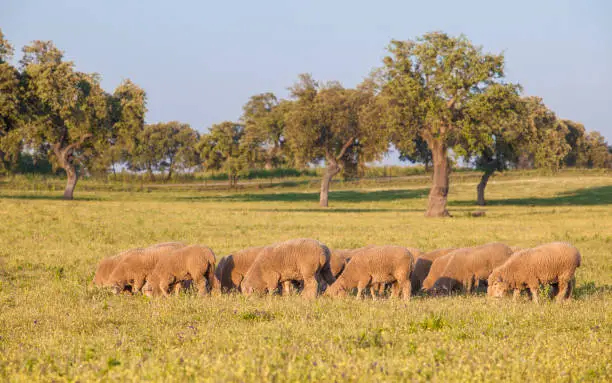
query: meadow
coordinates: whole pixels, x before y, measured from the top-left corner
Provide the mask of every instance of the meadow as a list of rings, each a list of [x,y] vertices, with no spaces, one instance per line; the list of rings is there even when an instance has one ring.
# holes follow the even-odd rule
[[[0,188],[0,381],[304,381],[598,381],[612,381],[612,176],[608,173],[573,173],[550,176],[508,176],[492,178],[487,189],[486,217],[474,218],[476,179],[455,180],[451,185],[449,206],[453,219],[424,219],[428,186],[425,181],[341,186],[331,190],[329,209],[319,209],[316,186],[237,191],[155,190],[148,192],[77,189],[75,201],[60,201],[58,192]],[[417,296],[408,301],[321,297],[311,302],[296,296],[245,297],[238,295],[218,295],[202,298],[190,293],[162,300],[138,296],[118,296],[90,286],[98,260],[124,249],[172,240],[206,244],[220,257],[238,249],[299,237],[317,238],[331,247],[344,248],[372,244],[397,244],[429,250],[454,246],[469,246],[495,241],[526,247],[553,241],[569,241],[580,249],[584,261],[577,271],[575,298],[562,304],[547,302],[536,305],[528,301],[492,300],[483,295],[436,298]]]

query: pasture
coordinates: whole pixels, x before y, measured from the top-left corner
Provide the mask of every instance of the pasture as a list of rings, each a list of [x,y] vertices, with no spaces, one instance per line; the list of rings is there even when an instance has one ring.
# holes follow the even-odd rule
[[[230,193],[158,190],[150,192],[77,191],[76,201],[60,201],[58,193],[0,189],[0,380],[19,381],[163,380],[168,381],[441,381],[612,381],[612,178],[609,174],[589,173],[543,177],[496,177],[488,184],[486,217],[473,218],[476,181],[452,182],[449,206],[453,219],[425,219],[427,184],[390,184],[332,191],[328,210],[317,208],[318,190],[288,188]],[[200,298],[191,293],[158,300],[140,296],[116,296],[90,285],[98,260],[121,250],[171,240],[205,244],[213,248],[218,258],[238,249],[301,237],[317,238],[332,248],[356,247],[368,244],[394,244],[429,249],[468,246],[497,241],[524,248],[551,241],[569,241],[581,250],[583,262],[576,274],[577,286],[574,299],[563,304],[487,299],[484,295],[437,298],[418,296],[408,301],[321,297],[311,302],[296,296],[249,297],[229,295]]]

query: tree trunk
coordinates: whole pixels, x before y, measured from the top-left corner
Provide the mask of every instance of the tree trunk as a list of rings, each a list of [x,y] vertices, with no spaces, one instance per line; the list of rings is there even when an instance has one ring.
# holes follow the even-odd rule
[[[494,172],[494,170],[492,169],[486,169],[477,187],[477,205],[481,206],[485,206],[486,203],[485,198],[485,189],[487,184],[490,177]]]
[[[517,166],[518,169],[523,170],[532,168],[530,159],[530,155],[526,153],[524,153],[519,156]]]
[[[427,143],[431,147],[433,162],[433,184],[429,194],[428,205],[428,209],[424,216],[431,217],[448,217],[450,215],[446,208],[449,188],[449,182],[450,166],[447,154],[447,147],[442,138],[436,138]]]
[[[328,207],[328,196],[331,182],[333,177],[339,173],[341,169],[337,162],[332,160],[327,159],[328,165],[325,173],[322,180],[320,194],[320,207]]]
[[[64,166],[67,176],[67,182],[65,190],[63,195],[63,199],[68,200],[72,200],[74,191],[78,180],[78,174],[75,166],[71,164],[65,164]]]
[[[270,170],[273,169],[273,159],[271,155],[269,153],[266,157],[264,169],[266,170]]]

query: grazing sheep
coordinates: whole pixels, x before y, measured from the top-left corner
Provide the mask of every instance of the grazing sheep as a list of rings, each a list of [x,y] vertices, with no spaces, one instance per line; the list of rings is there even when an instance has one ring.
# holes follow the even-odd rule
[[[427,277],[434,261],[439,258],[444,256],[456,250],[455,248],[447,248],[443,249],[439,249],[428,253],[422,254],[416,258],[414,267],[411,278],[411,282],[413,294],[416,292],[420,291],[424,281]],[[443,267],[440,271],[440,273],[443,271]]]
[[[155,267],[158,260],[161,255],[168,254],[185,246],[179,243],[165,243],[142,249],[135,249],[122,253],[121,260],[114,269],[108,279],[107,284],[111,286],[114,293],[118,294],[123,291],[129,290],[133,293],[140,292],[145,283],[147,278],[151,273]]]
[[[128,255],[142,252],[143,248],[137,248],[124,251],[114,256],[101,260],[98,266],[93,280],[93,284],[100,287],[109,287],[113,284],[110,281],[110,277],[116,266]],[[147,248],[164,249],[177,249],[186,246],[184,243],[178,242],[166,242],[153,245]]]
[[[476,247],[459,249],[451,253],[452,256],[443,272],[434,284],[434,291],[437,293],[450,293],[457,290],[471,293],[475,285],[478,285],[480,281],[486,281],[494,269],[504,263],[512,255],[512,250],[504,244],[500,243],[492,243]]]
[[[251,247],[238,251],[223,258],[223,265],[219,265],[220,271],[220,276],[221,288],[223,292],[228,292],[232,290],[236,290],[241,291],[241,284],[245,276],[255,260],[265,247]]]
[[[310,239],[295,239],[273,245],[265,248],[255,260],[245,276],[241,286],[244,293],[249,294],[256,292],[263,293],[267,291],[271,293],[278,289],[279,285],[287,281],[298,281],[303,283],[303,296],[311,298],[316,297],[321,281],[325,279],[333,282],[334,278],[330,269],[330,252],[327,247],[318,241]]]
[[[100,287],[106,287],[110,286],[110,276],[113,271],[122,259],[122,255],[125,253],[120,254],[115,256],[105,258],[101,260],[97,267],[93,281],[93,285]],[[137,249],[138,252],[142,249]]]
[[[336,281],[328,289],[326,294],[332,296],[346,295],[347,291],[357,287],[357,296],[361,298],[363,290],[375,283],[379,284],[392,283],[393,287],[392,296],[396,297],[402,294],[405,299],[409,299],[411,292],[410,275],[412,271],[412,267],[413,257],[409,250],[403,247],[397,246],[371,246],[354,253],[350,262],[346,265],[345,269]]]
[[[529,289],[534,302],[538,303],[538,292],[540,284],[558,284],[555,300],[559,301],[570,298],[575,281],[574,276],[576,268],[581,265],[581,254],[575,247],[567,243],[557,242],[543,245],[514,254],[502,265],[493,270],[489,278],[489,288],[488,295],[492,297],[503,297],[507,291],[513,290],[514,300],[519,296],[522,289]]]
[[[382,296],[385,294],[385,290],[391,286],[391,284],[387,283],[374,283],[373,285],[372,283],[371,291],[376,293],[377,296]],[[409,248],[411,247],[407,248],[409,250],[413,257],[413,274],[414,272],[414,268],[417,261],[417,258],[421,257],[423,254],[421,250],[416,248]],[[412,291],[418,291],[413,288]]]
[[[198,290],[199,294],[203,295],[214,288],[218,286],[214,275],[216,259],[212,250],[208,247],[197,245],[193,245],[176,250],[172,253],[160,255],[154,269],[148,278],[147,288],[144,291],[146,295],[153,296],[163,295],[168,297],[170,287],[180,285],[184,282],[191,280]]]
[[[430,292],[432,292],[435,283],[444,271],[453,254],[453,250],[447,254],[439,257],[434,260],[431,265],[428,273],[425,279],[423,280],[421,289]]]

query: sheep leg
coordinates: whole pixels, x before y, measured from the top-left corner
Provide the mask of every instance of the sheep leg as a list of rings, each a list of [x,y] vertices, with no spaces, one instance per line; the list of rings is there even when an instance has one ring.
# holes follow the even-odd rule
[[[474,289],[474,278],[472,277],[468,279],[466,285],[465,283],[466,294],[472,294]]]
[[[280,280],[280,274],[275,272],[269,272],[271,273],[267,274],[264,280],[265,285],[269,295],[272,295],[278,289]]]
[[[521,290],[517,288],[513,290],[513,301],[517,301],[520,296],[521,291],[519,291]]]
[[[295,294],[292,293],[294,293],[293,284],[291,280],[287,280],[282,283],[282,295],[286,295],[290,296]]]
[[[371,279],[370,278],[366,280],[361,280],[358,282],[357,289],[357,298],[361,298],[363,292],[370,284]]]
[[[538,292],[539,294],[539,285],[537,284],[533,284],[528,286],[529,290],[531,294],[532,299],[534,303],[539,303]]]
[[[165,278],[161,280],[158,286],[161,292],[164,297],[168,297],[170,295],[169,291],[170,285],[170,281],[166,278]]]
[[[391,297],[398,297],[400,293],[400,287],[397,281],[396,281],[391,284]]]
[[[391,294],[391,298],[399,298],[399,297],[401,293],[400,288],[400,284],[397,280],[393,282],[392,281]]]
[[[304,286],[303,290],[302,295],[307,298],[316,298],[319,288],[319,284],[316,278],[314,277],[310,277],[312,278],[308,278],[304,279]]]
[[[203,296],[207,295],[208,291],[207,286],[207,279],[202,274],[198,275],[196,273],[196,278],[192,280],[198,291],[198,295]]]
[[[136,292],[140,292],[145,283],[145,277],[139,277],[134,279],[134,283],[132,285],[132,293],[135,294]]]
[[[174,284],[173,289],[173,294],[175,295],[179,295],[182,287],[182,285],[180,281],[178,281]]]
[[[570,287],[571,282],[570,281],[569,285],[567,280],[563,279],[564,280],[559,280],[558,285],[558,290],[557,294],[555,298],[555,301],[559,302],[563,300],[567,299],[567,294],[568,290]]]
[[[412,287],[411,282],[410,280],[406,280],[402,282],[403,288],[402,286],[402,291],[403,299],[406,300],[410,299],[410,298],[412,294]]]
[[[235,289],[239,291],[241,291],[241,284],[243,280],[243,275],[233,275],[231,276],[232,286],[226,286],[227,290],[229,291],[233,289]]]
[[[569,283],[565,299],[570,299],[573,291],[575,287],[576,282],[575,278],[572,278],[569,282]]]

